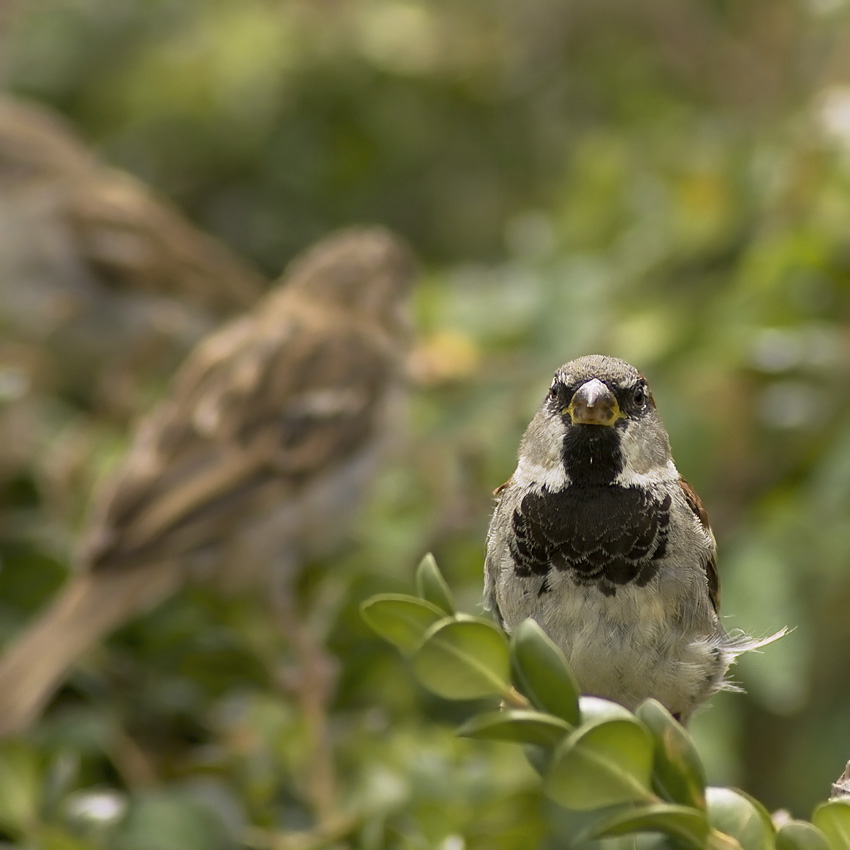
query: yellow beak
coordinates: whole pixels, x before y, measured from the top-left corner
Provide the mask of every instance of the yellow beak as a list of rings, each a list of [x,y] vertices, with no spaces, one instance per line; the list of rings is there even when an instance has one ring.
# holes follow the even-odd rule
[[[562,414],[569,414],[572,424],[613,426],[617,420],[624,417],[614,395],[607,385],[598,379],[594,378],[586,382],[576,391],[567,407],[562,410]]]

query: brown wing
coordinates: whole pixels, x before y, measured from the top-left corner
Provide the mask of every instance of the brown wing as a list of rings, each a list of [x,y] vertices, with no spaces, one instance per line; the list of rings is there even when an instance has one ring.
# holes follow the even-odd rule
[[[201,337],[225,319],[258,303],[269,284],[258,272],[217,239],[200,231],[165,199],[128,174],[102,164],[58,115],[36,104],[0,93],[0,325],[3,345],[13,351],[13,366],[23,371],[29,390],[64,396],[89,417],[127,423],[146,405],[152,387],[160,387]],[[73,499],[73,481],[61,482]]]
[[[161,294],[226,315],[255,304],[267,286],[261,275],[219,241],[197,230],[176,208],[133,177],[98,161],[59,115],[36,103],[0,94],[0,185],[5,196],[13,192],[15,205],[27,204],[44,218],[55,217],[54,228],[65,225],[69,232],[53,233],[53,240],[39,248],[44,253],[69,250],[78,264],[91,267],[98,289],[114,288]],[[75,268],[69,264],[65,275],[72,276]]]
[[[508,488],[511,485],[512,479],[508,479],[508,480],[493,490],[493,496],[499,499],[502,495]]]
[[[227,315],[256,303],[266,285],[259,274],[218,240],[199,231],[164,199],[156,196],[141,183],[121,172],[100,168],[96,178],[76,182],[68,189],[65,214],[81,257],[94,271],[105,286],[139,292],[164,294],[208,308],[215,313]]]
[[[680,484],[687,503],[689,507],[698,519],[705,530],[711,532],[710,524],[707,512],[697,493],[685,479],[680,478]],[[720,589],[719,577],[716,564],[716,552],[711,557],[705,566],[710,600],[716,613],[719,613]]]
[[[102,505],[100,522],[96,523],[88,555],[90,564],[103,567],[138,559],[152,550],[172,555],[207,546],[224,535],[229,523],[251,520],[259,493],[267,493],[272,482],[274,498],[288,499],[306,480],[355,454],[374,435],[383,394],[392,382],[395,363],[360,327],[319,322],[297,315],[264,316],[260,314],[235,322],[204,342],[183,366],[170,395],[143,424]],[[169,548],[169,541],[179,541],[178,553]]]

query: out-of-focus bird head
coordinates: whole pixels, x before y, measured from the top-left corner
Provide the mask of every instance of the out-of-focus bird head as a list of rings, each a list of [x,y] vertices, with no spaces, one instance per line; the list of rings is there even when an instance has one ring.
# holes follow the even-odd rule
[[[298,260],[289,268],[290,281],[285,288],[286,294],[302,293],[315,303],[327,303],[367,321],[375,322],[394,336],[409,337],[412,323],[408,294],[416,277],[416,265],[412,254],[398,238],[380,226],[347,229],[339,233],[331,246],[327,241]]]
[[[95,160],[73,133],[67,123],[55,114],[37,105],[11,97],[0,95],[0,185],[5,191],[18,187],[30,189],[33,183],[42,180],[59,180],[82,174],[95,168]]]

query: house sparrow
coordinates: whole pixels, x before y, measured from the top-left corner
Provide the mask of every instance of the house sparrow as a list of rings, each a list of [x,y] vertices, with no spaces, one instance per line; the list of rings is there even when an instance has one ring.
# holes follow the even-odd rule
[[[17,372],[34,389],[68,397],[85,409],[99,409],[124,422],[137,412],[146,396],[145,378],[170,374],[199,339],[222,321],[254,305],[268,286],[263,276],[219,241],[195,228],[179,211],[135,178],[98,160],[57,114],[32,102],[0,94],[0,324],[4,344],[0,349],[0,368]]]
[[[412,333],[408,313],[414,265],[407,248],[381,228],[355,228],[326,239],[293,264],[283,282],[249,312],[204,339],[183,363],[165,399],[140,422],[125,457],[97,496],[81,552],[81,568],[46,611],[10,646],[0,661],[0,736],[21,731],[35,719],[78,656],[98,639],[178,588],[189,577],[215,577],[233,585],[273,568],[285,580],[306,557],[325,552],[343,534],[394,431],[396,408],[403,393],[405,353]]]
[[[534,618],[564,653],[583,692],[614,700],[631,709],[647,697],[659,700],[684,724],[702,702],[721,689],[732,687],[724,678],[735,656],[766,644],[784,634],[784,630],[764,640],[726,633],[719,620],[719,589],[715,542],[703,504],[675,467],[668,439],[644,376],[625,361],[594,354],[568,362],[556,372],[547,395],[521,441],[518,466],[510,480],[495,492],[499,500],[489,528],[485,573],[485,602],[508,632],[526,618]]]

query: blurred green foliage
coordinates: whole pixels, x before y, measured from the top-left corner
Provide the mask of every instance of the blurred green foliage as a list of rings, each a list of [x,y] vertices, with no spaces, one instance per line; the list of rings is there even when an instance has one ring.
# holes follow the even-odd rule
[[[711,784],[736,784],[765,803],[807,819],[850,755],[847,683],[850,679],[850,177],[850,10],[844,0],[753,0],[747,3],[604,0],[122,0],[14,0],[0,9],[0,86],[57,107],[105,159],[142,177],[212,232],[275,275],[299,248],[340,224],[375,219],[407,235],[428,271],[418,293],[417,386],[403,448],[380,482],[349,549],[305,574],[300,590],[305,614],[340,662],[329,727],[339,787],[333,818],[318,823],[308,788],[310,719],[299,715],[282,684],[291,659],[264,604],[255,598],[223,599],[204,587],[185,592],[121,632],[82,663],[41,724],[22,740],[0,744],[0,828],[9,845],[31,848],[441,848],[555,848],[568,828],[519,751],[498,742],[457,739],[452,728],[466,713],[421,691],[404,664],[360,619],[358,605],[371,594],[406,591],[421,553],[433,548],[462,611],[478,605],[490,491],[511,473],[518,439],[558,365],[579,354],[602,350],[636,363],[649,377],[680,469],[705,499],[717,534],[726,625],[766,634],[786,624],[797,630],[763,654],[743,659],[736,671],[748,694],[719,696],[694,722],[692,731]],[[0,449],[0,637],[8,639],[64,577],[90,484],[126,440],[125,430],[59,397],[42,400],[39,438],[52,465],[21,468],[11,444]],[[7,405],[16,388],[4,379],[0,391]]]

